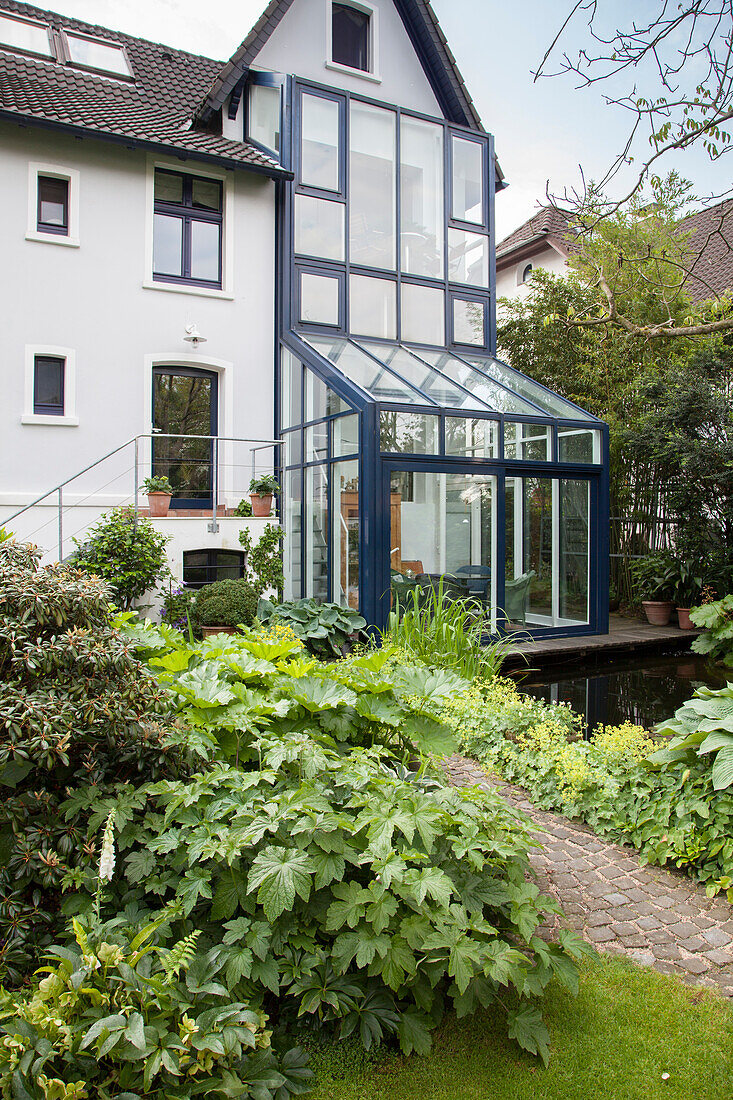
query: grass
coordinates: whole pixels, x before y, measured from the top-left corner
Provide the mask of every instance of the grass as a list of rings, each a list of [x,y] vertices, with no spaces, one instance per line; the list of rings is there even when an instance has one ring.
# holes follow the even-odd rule
[[[367,1055],[352,1041],[321,1046],[311,1054],[319,1085],[309,1100],[531,1100],[725,1100],[733,1096],[733,1008],[719,996],[684,985],[677,980],[618,960],[603,958],[582,964],[580,991],[575,1000],[560,987],[550,986],[545,1003],[545,1016],[553,1044],[548,1068],[523,1053],[502,1034],[498,1019],[487,1013],[459,1021],[450,1017],[436,1034],[433,1054],[422,1058],[377,1052]]]

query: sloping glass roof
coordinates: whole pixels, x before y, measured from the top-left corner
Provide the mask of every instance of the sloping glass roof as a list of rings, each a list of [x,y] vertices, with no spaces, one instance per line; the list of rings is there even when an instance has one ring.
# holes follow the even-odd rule
[[[493,357],[457,354],[448,351],[329,336],[299,334],[307,343],[334,368],[376,400],[396,404],[436,406],[445,409],[536,417],[540,416],[569,420],[597,422],[595,418]]]

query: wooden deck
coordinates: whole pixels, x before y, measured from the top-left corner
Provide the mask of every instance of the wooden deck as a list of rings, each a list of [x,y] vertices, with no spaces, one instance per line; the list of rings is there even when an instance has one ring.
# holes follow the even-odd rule
[[[530,664],[580,660],[591,658],[612,658],[641,650],[688,649],[693,639],[702,632],[696,629],[684,631],[672,624],[666,627],[652,626],[639,620],[627,619],[617,615],[610,615],[610,630],[608,634],[581,637],[554,638],[521,642],[511,649],[505,661],[505,667],[524,665],[528,659]]]

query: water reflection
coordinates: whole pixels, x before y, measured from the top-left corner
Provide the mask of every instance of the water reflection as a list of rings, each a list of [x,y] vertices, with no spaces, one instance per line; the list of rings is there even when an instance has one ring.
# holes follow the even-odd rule
[[[534,697],[550,702],[566,702],[586,718],[588,734],[600,724],[616,725],[628,721],[648,728],[670,717],[693,693],[697,686],[723,687],[726,682],[725,674],[696,654],[675,654],[640,657],[612,663],[557,665],[540,673],[531,673],[521,682],[521,689]]]

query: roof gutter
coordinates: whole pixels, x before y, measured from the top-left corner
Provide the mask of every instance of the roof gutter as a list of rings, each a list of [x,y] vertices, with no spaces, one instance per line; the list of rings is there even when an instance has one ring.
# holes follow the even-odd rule
[[[34,126],[49,130],[71,134],[78,138],[88,138],[111,142],[132,149],[162,152],[182,160],[191,160],[214,164],[221,167],[263,175],[273,179],[293,180],[295,174],[285,169],[271,168],[209,153],[186,149],[160,141],[156,141],[111,133],[77,125],[19,113],[0,108],[0,120],[10,122],[20,126]]]

